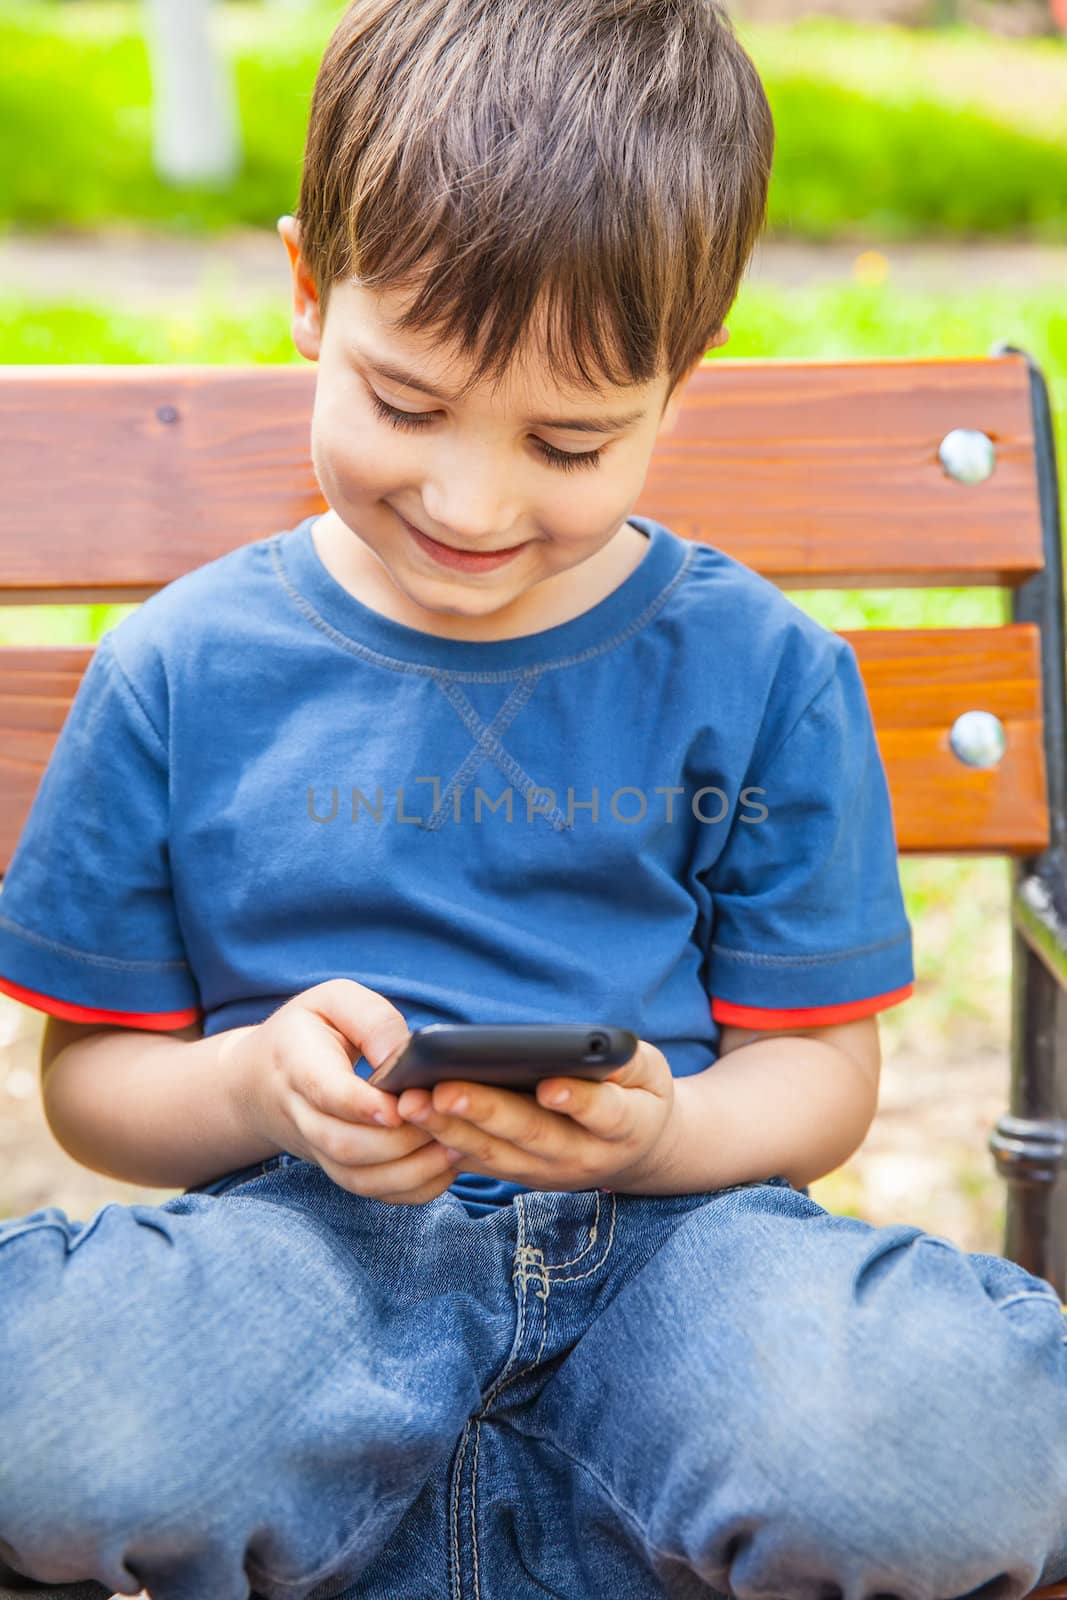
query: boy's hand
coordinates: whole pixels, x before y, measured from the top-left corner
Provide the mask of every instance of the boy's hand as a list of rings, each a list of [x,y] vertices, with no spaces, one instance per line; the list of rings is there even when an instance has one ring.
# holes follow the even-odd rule
[[[410,1034],[402,1013],[379,993],[350,979],[331,979],[296,995],[261,1023],[234,1039],[239,1113],[244,1123],[277,1152],[286,1151],[319,1165],[338,1186],[365,1197],[398,1204],[421,1204],[444,1193],[456,1179],[455,1167],[433,1135],[403,1121],[398,1115],[395,1096],[373,1087],[352,1068],[362,1054],[375,1067]]]
[[[453,1079],[428,1089],[406,1089],[397,1098],[397,1108],[402,1118],[430,1132],[439,1143],[455,1153],[456,1170],[476,1172],[543,1190],[574,1190],[626,1186],[661,1173],[674,1132],[674,1079],[663,1052],[641,1040],[631,1060],[600,1081],[563,1077],[546,1078],[537,1085],[536,1095]],[[569,1090],[569,1099],[558,1109],[549,1106],[554,1093]],[[469,1103],[462,1111],[456,1108],[464,1095]]]

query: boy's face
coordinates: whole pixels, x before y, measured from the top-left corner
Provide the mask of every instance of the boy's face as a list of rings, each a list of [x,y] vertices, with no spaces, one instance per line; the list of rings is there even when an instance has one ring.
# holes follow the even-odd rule
[[[605,388],[600,395],[561,390],[540,360],[517,358],[496,392],[483,383],[462,401],[449,399],[470,371],[425,338],[397,334],[390,324],[407,302],[347,280],[332,284],[325,319],[299,249],[299,224],[287,216],[278,225],[290,258],[294,293],[293,338],[302,355],[319,363],[311,443],[316,476],[330,510],[316,528],[355,591],[375,608],[423,631],[476,640],[534,631],[582,610],[616,587],[648,546],[626,521],[640,494],[656,439],[674,426],[685,379],[669,397],[664,376],[644,387]],[[514,551],[507,559],[462,565],[437,556],[417,533],[462,553]],[[413,426],[383,414],[385,409],[428,420]],[[420,380],[412,385],[383,373],[388,366]],[[588,431],[562,425],[576,420],[597,422]],[[712,343],[726,342],[725,328]]]

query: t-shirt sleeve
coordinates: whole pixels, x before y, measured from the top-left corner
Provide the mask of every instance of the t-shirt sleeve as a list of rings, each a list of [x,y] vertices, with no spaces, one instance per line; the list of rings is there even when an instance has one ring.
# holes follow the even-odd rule
[[[855,651],[848,641],[837,639],[836,668],[757,771],[749,775],[727,843],[708,877],[715,921],[706,972],[713,1020],[750,1029],[828,1025],[867,1016],[906,1000],[914,988],[911,928],[904,907],[888,784]]]
[[[57,738],[0,889],[0,991],[35,1008],[61,1018],[172,1031],[195,1021],[202,1013],[198,988],[184,947],[173,897],[168,846],[169,769],[167,744],[120,662],[109,634],[96,647]]]

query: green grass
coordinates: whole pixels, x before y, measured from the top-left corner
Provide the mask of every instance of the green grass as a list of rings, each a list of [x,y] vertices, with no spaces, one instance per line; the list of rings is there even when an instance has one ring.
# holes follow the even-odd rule
[[[738,28],[765,79],[779,133],[770,209],[772,230],[815,239],[842,236],[872,241],[935,233],[951,237],[1026,232],[1037,239],[1067,240],[1067,51],[1054,41],[1013,41],[959,29],[943,36],[812,20],[788,29]],[[276,10],[230,3],[220,11],[220,36],[235,65],[246,151],[245,169],[233,185],[174,190],[156,180],[151,165],[150,82],[137,5],[81,3],[65,6],[25,0],[15,16],[0,18],[0,148],[32,152],[32,159],[0,162],[0,225],[92,227],[131,219],[177,229],[211,229],[234,223],[269,225],[296,204],[301,155],[315,70],[340,6],[321,4],[301,20]]]
[[[730,319],[729,357],[843,357],[985,353],[998,338],[1020,345],[1038,360],[1051,384],[1061,464],[1067,459],[1067,303],[1054,291],[959,293],[950,300],[897,292],[891,280],[877,286],[860,284],[781,291],[745,285]],[[916,936],[918,989],[915,1001],[884,1014],[883,1033],[887,1046],[926,1048],[933,1037],[958,1050],[1006,1040],[1008,1028],[1008,866],[1003,860],[912,859],[902,862],[902,881]],[[11,362],[301,362],[289,339],[287,306],[269,300],[231,310],[239,298],[234,284],[229,298],[221,285],[193,313],[137,314],[95,306],[40,306],[18,299],[0,300],[0,347]],[[794,592],[794,601],[829,627],[979,625],[1002,620],[1003,600],[998,590]],[[4,608],[0,615],[0,642],[93,642],[131,607]]]
[[[1067,46],[1055,40],[1011,40],[961,28],[941,32],[847,25],[814,17],[791,27],[742,26],[738,30],[766,81],[779,133],[771,217],[777,228],[815,238],[860,231],[890,240],[919,232],[961,235],[1029,230],[1035,238],[1063,239],[1067,225],[1063,164],[1067,157]]]

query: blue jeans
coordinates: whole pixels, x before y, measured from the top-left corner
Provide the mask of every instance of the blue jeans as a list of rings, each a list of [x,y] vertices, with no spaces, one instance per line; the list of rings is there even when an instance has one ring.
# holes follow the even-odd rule
[[[910,1224],[876,1226],[830,1213],[782,1179],[681,1196],[535,1191],[477,1220],[450,1194],[416,1207],[351,1196],[315,1165],[284,1155],[157,1206],[106,1204],[84,1223],[51,1206],[0,1225],[0,1551],[19,1572],[56,1583],[91,1578],[119,1592],[147,1588],[159,1600],[601,1600],[749,1600],[947,1600],[965,1595],[1010,1600],[1067,1574],[1067,1324],[1052,1286],[999,1256],[969,1253]]]

